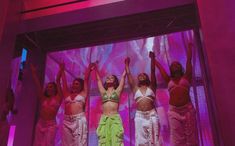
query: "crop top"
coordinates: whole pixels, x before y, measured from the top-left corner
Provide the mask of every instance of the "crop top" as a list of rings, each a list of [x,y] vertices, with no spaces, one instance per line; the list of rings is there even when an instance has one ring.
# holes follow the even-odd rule
[[[190,86],[190,84],[188,80],[182,77],[179,81],[179,83],[177,84],[172,80],[170,80],[168,84],[168,88],[169,92],[173,92],[171,91],[173,90],[177,87],[183,88],[184,89],[188,91]]]
[[[118,103],[119,102],[119,98],[117,92],[115,91],[113,92],[112,93],[109,97],[106,91],[105,93],[104,93],[102,97],[102,102],[104,103],[108,101],[112,101]]]
[[[80,95],[79,93],[72,101],[71,96],[68,96],[65,100],[65,104],[70,103],[81,102],[85,103],[85,97]]]
[[[135,94],[134,98],[136,101],[137,102],[138,102],[144,99],[148,99],[152,101],[154,101],[155,95],[155,93],[151,90],[153,89],[147,88],[145,94],[143,94],[140,90],[140,89],[137,90]]]
[[[53,98],[54,99],[48,100],[44,100],[42,104],[42,107],[45,108],[57,108],[61,105],[60,104],[57,100]]]

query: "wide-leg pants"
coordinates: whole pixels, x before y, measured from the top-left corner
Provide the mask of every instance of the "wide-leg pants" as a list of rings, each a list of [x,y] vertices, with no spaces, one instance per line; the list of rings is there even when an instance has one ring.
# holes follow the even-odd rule
[[[85,113],[79,113],[81,114],[73,115],[65,115],[64,118],[62,132],[62,146],[87,146],[87,132],[88,134],[87,127],[87,122],[86,118]]]
[[[35,133],[34,146],[55,146],[55,138],[57,130],[57,125],[55,120],[51,120],[47,121],[40,119],[39,119],[38,123],[37,121],[36,129]]]
[[[149,111],[138,111],[137,109],[135,116],[135,145],[138,146],[160,146],[159,135],[160,128],[159,127],[159,121],[157,113],[155,109],[153,109]]]
[[[198,135],[196,119],[196,112],[191,102],[181,107],[177,107],[173,106],[170,105],[168,114],[169,118],[170,130],[171,135],[170,136],[171,142],[171,146],[198,146]]]
[[[102,115],[100,120],[99,125],[97,129],[97,134],[99,141],[99,146],[123,146],[123,139],[124,129],[122,123],[122,121],[119,115],[120,114],[115,114],[110,116]]]

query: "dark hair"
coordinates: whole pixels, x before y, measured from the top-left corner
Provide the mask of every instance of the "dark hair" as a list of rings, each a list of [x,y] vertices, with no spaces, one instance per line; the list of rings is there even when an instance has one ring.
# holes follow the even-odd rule
[[[57,91],[58,93],[57,88],[57,84],[54,82],[49,82],[48,81],[47,86],[50,84],[52,84],[55,90],[55,95],[57,95]],[[49,97],[47,90],[46,88],[44,91],[44,96]]]
[[[138,76],[141,74],[144,74],[146,76],[145,85],[150,86],[151,80],[150,82],[149,76],[145,73],[140,73]],[[138,86],[141,86],[142,83],[138,80]]]
[[[116,75],[110,75],[114,77],[114,89],[116,89],[119,85],[119,81]],[[104,87],[107,91],[108,87],[106,82],[105,80]]]
[[[73,81],[73,82],[78,81],[80,83],[80,87],[81,87],[79,91],[79,92],[83,91],[84,87],[84,80],[81,78],[75,78]]]
[[[172,78],[176,77],[175,76],[174,72],[172,72],[172,69],[171,69],[174,64],[175,64],[179,65],[181,69],[181,74],[180,72],[181,76],[183,76],[185,72],[183,67],[180,62],[176,61],[175,61],[171,63],[170,68],[170,73]]]

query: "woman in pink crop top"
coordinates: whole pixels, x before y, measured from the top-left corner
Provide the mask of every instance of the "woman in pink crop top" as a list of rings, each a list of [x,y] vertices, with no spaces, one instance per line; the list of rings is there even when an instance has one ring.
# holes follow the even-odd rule
[[[65,112],[62,131],[62,146],[81,146],[79,145],[86,146],[87,144],[87,124],[86,117],[84,112],[86,101],[86,99],[88,95],[88,82],[91,70],[93,65],[91,64],[86,68],[84,80],[80,78],[75,78],[72,83],[71,88],[72,89],[68,89],[67,80],[66,80],[64,63],[63,62],[60,66],[61,73],[60,71],[59,78],[63,77],[62,78],[63,86],[63,91],[65,107]]]
[[[38,95],[40,103],[40,110],[39,119],[36,126],[34,142],[34,146],[42,146],[40,145],[54,146],[55,144],[54,142],[57,130],[56,117],[58,110],[61,104],[62,98],[63,97],[61,89],[60,84],[57,79],[56,84],[55,82],[51,82],[47,83],[46,87],[43,92],[43,90],[42,86],[36,73],[36,69],[32,63],[30,66],[33,78],[35,83],[37,87]]]
[[[155,60],[155,64],[158,68],[165,81],[167,82],[170,96],[170,100],[169,102],[170,106],[169,111],[169,120],[171,135],[171,145],[174,146],[183,146],[181,145],[190,146],[196,146],[199,144],[198,141],[197,129],[196,118],[196,113],[191,101],[189,93],[190,93],[190,84],[192,77],[192,66],[191,62],[192,56],[192,43],[188,44],[187,54],[186,71],[184,72],[182,65],[177,61],[172,62],[170,66],[170,75],[168,75],[164,68],[161,65],[157,60]]]
[[[138,82],[136,84],[132,76],[129,68],[130,60],[129,58],[126,58],[125,62],[125,66],[127,74],[129,84],[133,93],[134,93],[134,100],[135,98],[137,108],[134,121],[135,121],[135,145],[138,146],[142,145],[151,146],[159,146],[161,145],[159,139],[159,122],[157,113],[155,109],[156,107],[155,103],[156,99],[155,93],[157,84],[156,83],[155,71],[154,58],[155,56],[153,52],[150,52],[149,56],[151,60],[151,81],[149,78],[147,74],[145,73],[140,73],[137,78]]]

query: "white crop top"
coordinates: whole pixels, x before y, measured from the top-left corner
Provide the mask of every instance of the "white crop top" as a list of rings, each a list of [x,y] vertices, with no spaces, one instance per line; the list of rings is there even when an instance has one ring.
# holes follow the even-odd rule
[[[65,100],[65,104],[70,103],[81,102],[85,103],[85,97],[82,96],[78,94],[73,100],[72,100],[70,96],[68,96]]]
[[[134,99],[137,101],[135,102],[139,102],[139,101],[144,99],[144,98],[148,99],[152,101],[154,101],[155,95],[155,93],[151,90],[153,89],[147,88],[145,94],[142,94],[142,93],[139,88],[138,90],[137,90],[135,94]]]

